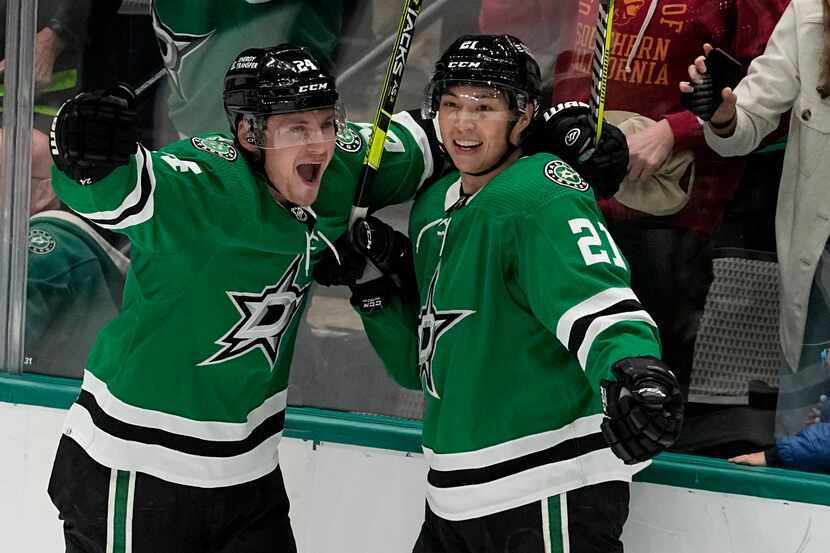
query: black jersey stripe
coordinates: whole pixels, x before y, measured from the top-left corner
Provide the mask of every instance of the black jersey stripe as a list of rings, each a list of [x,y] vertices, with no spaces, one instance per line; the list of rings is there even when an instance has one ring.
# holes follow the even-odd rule
[[[207,457],[232,457],[251,451],[269,438],[284,430],[285,411],[283,410],[270,416],[257,426],[245,439],[237,441],[215,441],[182,435],[155,428],[145,427],[124,422],[105,413],[91,393],[82,389],[76,403],[86,409],[90,414],[94,425],[99,429],[114,437],[130,441],[151,445],[158,445],[183,453]]]
[[[427,477],[429,484],[437,488],[447,488],[487,483],[534,468],[575,458],[608,447],[607,443],[599,431],[588,435],[567,440],[543,450],[481,468],[443,471],[430,468]]]
[[[621,301],[606,308],[600,311],[586,315],[576,320],[571,327],[568,343],[568,350],[575,354],[578,352],[589,327],[594,320],[600,317],[621,313],[641,311],[643,308],[639,301],[630,299]]]
[[[144,160],[141,164],[139,170],[141,174],[140,179],[140,189],[141,191],[139,199],[135,204],[127,208],[116,217],[108,219],[100,218],[91,218],[87,215],[82,213],[80,214],[96,224],[104,227],[116,225],[120,223],[130,216],[140,213],[146,206],[150,198],[152,191],[152,185],[148,168],[148,159],[151,153],[144,148],[139,146],[142,152]]]

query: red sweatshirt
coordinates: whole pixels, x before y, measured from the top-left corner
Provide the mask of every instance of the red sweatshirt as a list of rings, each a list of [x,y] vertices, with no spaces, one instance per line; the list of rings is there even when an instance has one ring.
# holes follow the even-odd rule
[[[695,152],[696,168],[695,183],[689,203],[677,214],[664,218],[668,224],[707,233],[713,233],[722,220],[725,207],[735,191],[744,168],[743,159],[722,159],[706,147],[701,126],[695,117],[681,106],[677,82],[688,79],[687,67],[702,51],[702,44],[708,42],[726,50],[748,67],[750,61],[763,52],[767,40],[789,0],[615,0],[606,109],[632,111],[657,120],[666,118],[674,134],[676,150],[689,149]],[[548,22],[559,36],[554,73],[554,102],[578,99],[586,101],[590,94],[590,70],[592,61],[597,5],[595,0],[547,0],[543,3],[556,7],[554,16],[549,7],[542,11],[532,2],[513,2],[509,30],[515,32],[524,17],[529,29],[537,28],[540,15],[552,17]],[[506,0],[483,0],[480,16],[481,31],[489,33],[505,32],[496,14],[504,14]],[[617,221],[642,217],[641,213],[624,206],[613,199],[600,201],[600,205],[608,219]],[[628,58],[640,32],[642,37],[627,70]],[[650,21],[646,21],[651,1],[657,3]]]

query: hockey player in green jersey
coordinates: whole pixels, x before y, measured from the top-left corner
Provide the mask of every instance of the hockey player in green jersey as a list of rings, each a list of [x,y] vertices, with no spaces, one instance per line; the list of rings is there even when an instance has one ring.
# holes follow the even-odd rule
[[[437,118],[442,144],[457,168],[418,195],[410,216],[408,241],[375,218],[360,219],[351,232],[354,245],[402,290],[382,309],[362,312],[365,329],[392,376],[403,385],[424,390],[423,449],[428,466],[426,519],[413,550],[418,553],[480,553],[569,551],[573,553],[622,552],[620,537],[628,512],[629,482],[651,457],[672,443],[680,431],[683,406],[677,380],[660,358],[657,329],[629,287],[629,268],[606,229],[590,186],[561,158],[543,153],[523,157],[522,141],[539,97],[539,68],[522,42],[510,36],[473,35],[461,37],[440,57],[425,97],[424,116]],[[405,259],[414,257],[414,276]]]
[[[278,447],[284,424],[289,367],[300,317],[308,300],[315,252],[327,249],[345,230],[365,148],[359,127],[345,122],[333,80],[305,50],[285,45],[276,48],[247,50],[238,55],[225,76],[224,102],[233,132],[200,135],[152,152],[138,144],[132,92],[121,86],[104,93],[83,93],[64,105],[53,123],[51,146],[54,160],[53,185],[64,202],[96,225],[125,234],[130,240],[132,265],[127,278],[121,314],[100,333],[85,370],[80,396],[69,410],[48,490],[61,515],[68,552],[172,553],[181,551],[226,553],[291,552],[296,550],[288,516],[289,507],[278,462]],[[369,198],[372,209],[411,198],[431,168],[422,132],[404,113],[392,120],[388,151]]]
[[[152,0],[153,26],[167,74],[169,117],[179,134],[188,137],[221,128],[224,121],[223,105],[220,91],[225,70],[241,49],[268,46],[286,41],[307,48],[315,58],[326,66],[332,59],[340,38],[344,8],[340,0]]]
[[[32,163],[27,278],[25,353],[29,370],[45,374],[80,377],[98,330],[119,312],[125,277],[130,262],[117,246],[119,236],[94,228],[76,215],[63,209],[52,188],[51,179],[52,160],[47,135],[34,128],[32,138]],[[5,135],[0,130],[0,148]]]

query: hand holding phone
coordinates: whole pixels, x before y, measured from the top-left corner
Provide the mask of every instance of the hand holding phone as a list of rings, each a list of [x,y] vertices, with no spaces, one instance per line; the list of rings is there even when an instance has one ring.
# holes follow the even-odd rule
[[[734,88],[744,76],[744,68],[740,62],[720,48],[714,48],[708,54],[705,59],[705,65],[708,73],[711,77],[714,90],[720,96],[722,90],[727,87]]]
[[[722,92],[726,88],[734,88],[740,81],[744,75],[744,69],[741,63],[720,48],[713,48],[708,44],[704,45],[705,57],[701,56],[689,67],[690,82],[681,84],[682,97],[681,101],[684,106],[704,121],[709,121],[721,106],[724,97]],[[734,95],[730,95],[730,103],[734,105]]]

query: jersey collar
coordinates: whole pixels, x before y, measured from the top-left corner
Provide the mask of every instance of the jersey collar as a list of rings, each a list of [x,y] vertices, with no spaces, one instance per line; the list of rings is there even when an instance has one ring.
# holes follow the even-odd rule
[[[464,207],[470,203],[473,199],[484,187],[481,188],[474,193],[470,195],[465,194],[462,187],[461,176],[454,183],[449,186],[445,195],[445,201],[444,205],[446,214]]]
[[[316,222],[317,216],[311,207],[304,207],[286,200],[281,202],[275,202],[284,209],[296,220],[306,226],[309,232],[313,232]]]

